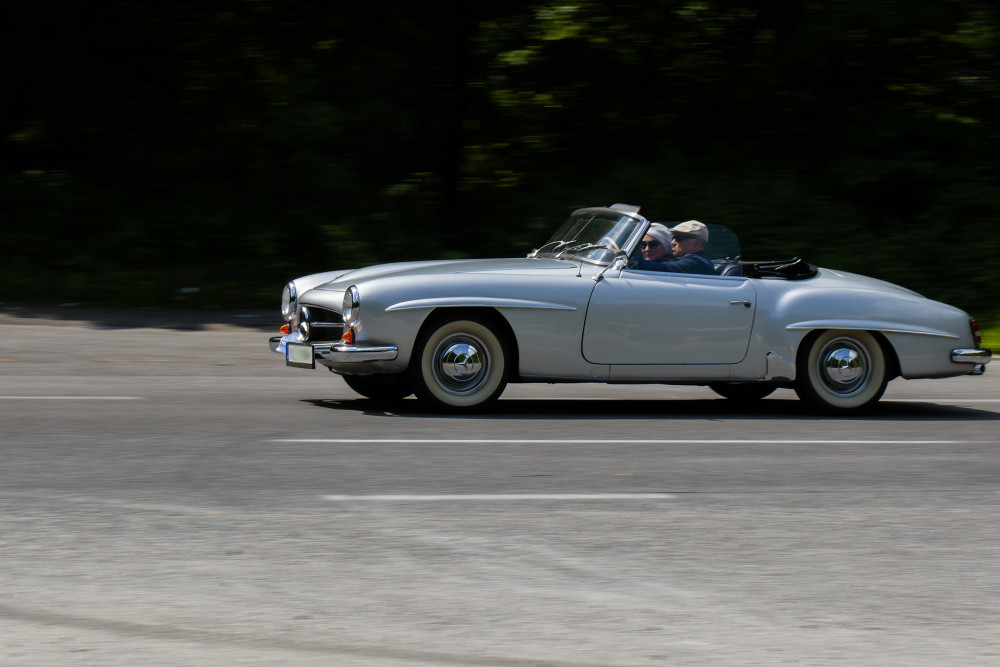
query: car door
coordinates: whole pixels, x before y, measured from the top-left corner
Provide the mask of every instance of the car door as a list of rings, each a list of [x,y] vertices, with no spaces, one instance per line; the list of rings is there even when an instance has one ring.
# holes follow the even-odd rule
[[[585,321],[582,344],[585,360],[599,364],[736,364],[745,358],[756,308],[756,291],[750,278],[711,276],[632,270],[626,270],[619,276],[605,276],[593,289]]]

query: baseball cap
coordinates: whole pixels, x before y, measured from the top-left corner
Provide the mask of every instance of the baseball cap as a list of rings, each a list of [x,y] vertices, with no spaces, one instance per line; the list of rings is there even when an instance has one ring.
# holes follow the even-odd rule
[[[704,223],[695,220],[691,220],[679,224],[670,229],[673,234],[693,237],[698,238],[707,243],[709,238],[709,231],[707,227]]]

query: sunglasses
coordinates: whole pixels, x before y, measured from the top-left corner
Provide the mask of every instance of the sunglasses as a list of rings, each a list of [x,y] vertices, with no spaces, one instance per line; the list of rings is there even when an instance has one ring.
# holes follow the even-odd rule
[[[642,249],[659,247],[661,245],[659,241],[654,240],[649,242],[640,242],[640,246]]]

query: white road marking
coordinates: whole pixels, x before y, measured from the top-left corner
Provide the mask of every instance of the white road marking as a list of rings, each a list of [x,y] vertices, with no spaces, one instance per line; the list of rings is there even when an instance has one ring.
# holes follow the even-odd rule
[[[909,402],[932,403],[1000,403],[1000,398],[974,398],[970,399],[954,398],[883,398],[881,402]]]
[[[0,396],[0,400],[117,400],[142,400],[144,397],[132,396],[88,396],[84,395],[78,396],[61,395],[49,396],[12,396]]]
[[[674,495],[663,493],[539,493],[534,494],[524,493],[499,493],[495,494],[391,494],[369,495],[323,495],[322,499],[333,501],[368,501],[389,502],[400,501],[404,502],[423,501],[529,501],[542,500],[546,501],[581,500],[634,500],[671,499]]]
[[[602,402],[625,401],[670,401],[671,397],[661,396],[614,397],[581,396],[577,397],[508,397],[499,399],[506,402],[517,401],[525,402],[546,401],[587,401]],[[1000,402],[1000,398],[995,399],[987,398],[964,399],[960,398],[902,398],[882,397],[881,402],[917,402],[940,403],[953,403],[970,402],[991,403]],[[768,398],[766,402],[772,402],[780,400],[796,401],[794,397],[786,399]],[[711,397],[721,402],[725,400],[721,397]],[[672,400],[685,400],[679,396]]]
[[[300,439],[274,439],[270,442],[292,444],[958,444],[964,441],[954,440],[789,440],[765,439],[595,439],[430,439],[390,438],[368,439],[364,438],[316,439],[302,438]]]

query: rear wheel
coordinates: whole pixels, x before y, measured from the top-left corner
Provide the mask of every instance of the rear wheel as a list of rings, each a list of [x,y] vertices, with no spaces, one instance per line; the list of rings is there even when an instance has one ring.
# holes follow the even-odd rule
[[[415,392],[419,398],[437,408],[449,411],[470,411],[481,408],[496,400],[505,388],[509,374],[508,361],[510,357],[505,340],[488,321],[472,318],[461,318],[450,320],[440,320],[428,327],[418,339],[409,371],[410,379]]]
[[[760,382],[762,383],[713,383],[708,386],[714,391],[725,398],[738,402],[750,402],[760,400],[774,392],[777,388],[774,384]]]
[[[878,340],[872,334],[862,331],[840,331],[832,330],[823,332],[805,343],[798,356],[798,366],[795,390],[801,399],[828,413],[842,413],[862,410],[873,405],[883,394],[889,378],[885,354]]]
[[[385,402],[398,401],[412,394],[412,389],[405,375],[342,375],[344,380],[352,390],[365,397],[373,400]]]

